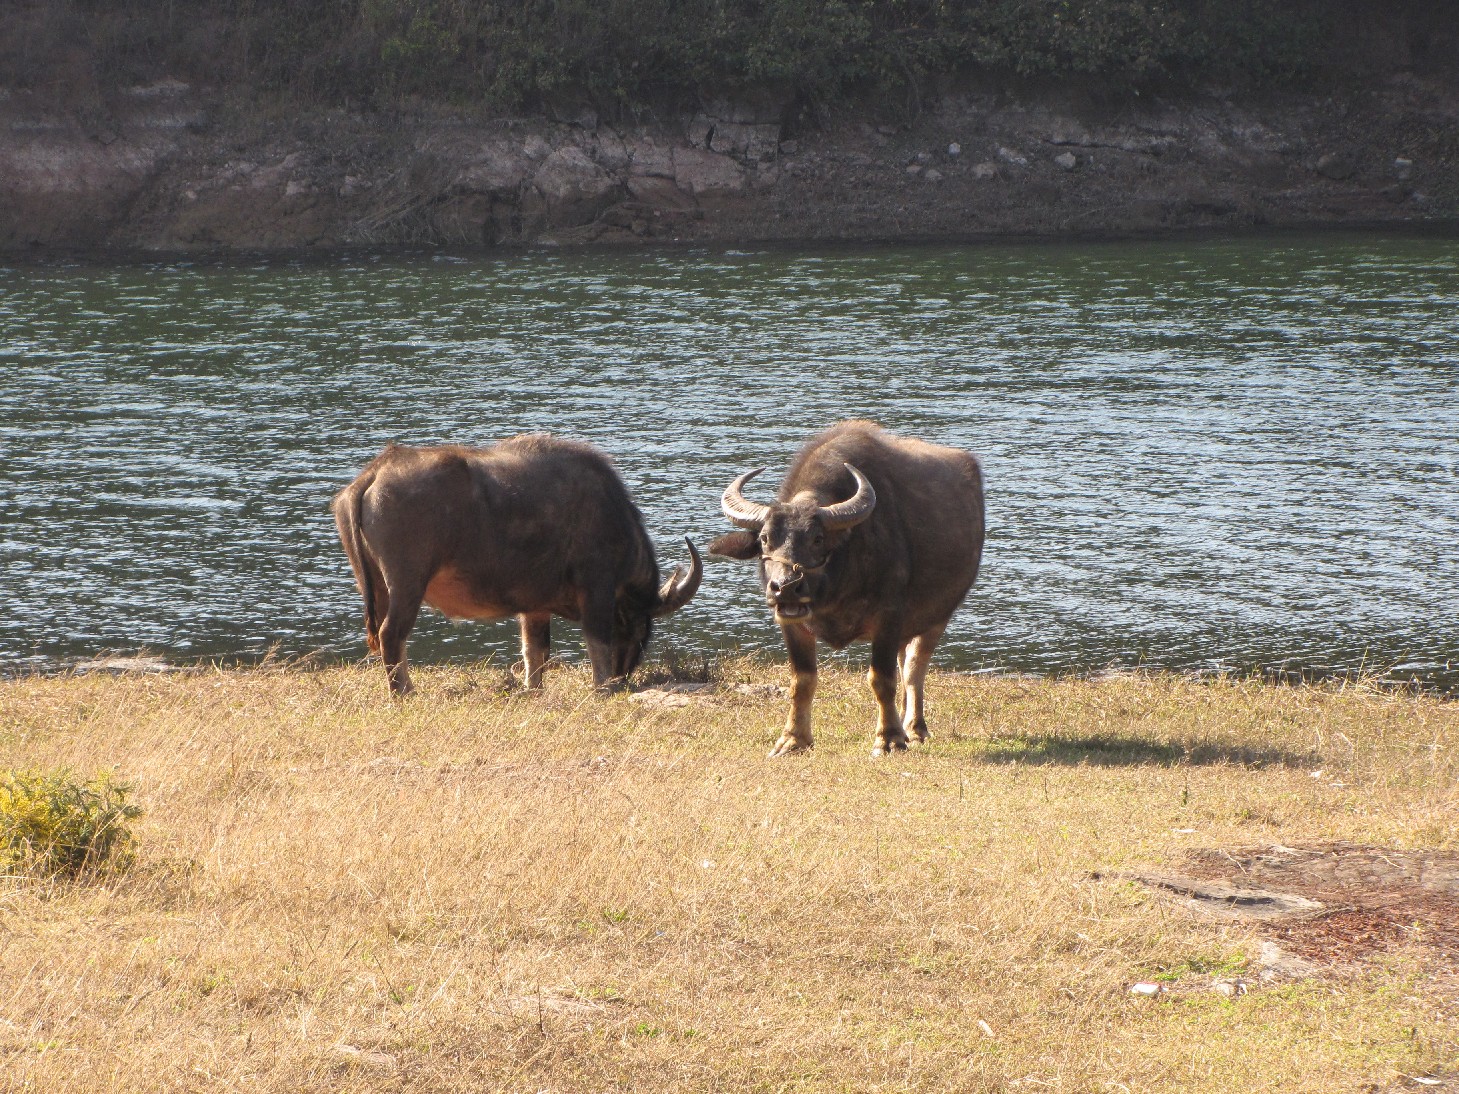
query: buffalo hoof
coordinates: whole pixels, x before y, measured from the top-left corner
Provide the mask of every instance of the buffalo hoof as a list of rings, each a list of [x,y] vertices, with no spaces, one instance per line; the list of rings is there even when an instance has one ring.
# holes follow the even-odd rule
[[[813,747],[813,742],[803,742],[793,737],[782,736],[777,742],[773,749],[769,752],[767,758],[774,758],[798,752],[809,752]]]
[[[623,677],[618,677],[603,682],[595,684],[595,690],[601,694],[610,695],[630,692],[632,688],[627,679]]]
[[[873,758],[878,758],[895,751],[907,751],[909,746],[906,736],[900,736],[881,741],[876,741],[871,754]]]
[[[907,732],[908,740],[911,745],[917,745],[925,743],[929,738],[929,734],[925,722],[916,722]]]

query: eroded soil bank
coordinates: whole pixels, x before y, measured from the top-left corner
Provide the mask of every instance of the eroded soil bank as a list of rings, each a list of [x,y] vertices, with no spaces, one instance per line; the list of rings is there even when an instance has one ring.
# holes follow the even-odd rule
[[[1125,96],[1116,101],[1084,92],[988,90],[947,96],[914,120],[888,125],[851,117],[810,122],[781,103],[718,103],[698,112],[629,126],[609,123],[586,109],[569,118],[480,119],[444,112],[267,116],[199,86],[168,80],[119,91],[100,108],[68,109],[29,92],[0,90],[0,249],[25,255],[78,247],[202,251],[285,250],[388,245],[521,245],[647,241],[900,240],[1156,233],[1189,230],[1432,223],[1459,217],[1459,87],[1450,81],[1397,72],[1339,94]]]

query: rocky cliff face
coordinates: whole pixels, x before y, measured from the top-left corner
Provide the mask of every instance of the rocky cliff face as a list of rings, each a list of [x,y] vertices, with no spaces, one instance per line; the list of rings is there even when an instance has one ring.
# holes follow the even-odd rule
[[[910,124],[880,126],[846,118],[792,135],[780,109],[722,104],[660,125],[606,125],[588,110],[573,118],[485,120],[446,115],[265,117],[226,105],[205,90],[171,80],[118,93],[104,108],[68,112],[21,92],[0,92],[0,246],[13,253],[75,248],[230,251],[404,245],[523,245],[588,242],[957,239],[1006,235],[1118,234],[1209,228],[1428,221],[1459,217],[1459,88],[1402,74],[1344,96],[1243,98],[1219,93],[1100,107],[1069,93],[960,95],[947,98]]]

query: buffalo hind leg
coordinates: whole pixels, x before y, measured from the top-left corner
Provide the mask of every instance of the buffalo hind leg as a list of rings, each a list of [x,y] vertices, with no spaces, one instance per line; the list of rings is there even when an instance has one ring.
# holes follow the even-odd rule
[[[875,757],[894,751],[907,750],[908,742],[897,707],[898,673],[901,645],[894,639],[882,636],[895,633],[891,627],[882,629],[873,639],[868,681],[878,706],[878,721],[871,754]]]
[[[386,668],[390,691],[397,696],[407,696],[414,690],[407,667],[406,644],[420,611],[424,588],[413,585],[389,588],[388,606],[379,629],[380,652]]]
[[[799,624],[784,624],[782,630],[793,674],[790,693],[791,710],[786,728],[768,756],[777,757],[793,752],[812,749],[814,743],[811,722],[811,710],[817,682],[816,637],[805,627]]]
[[[946,627],[944,622],[915,637],[907,644],[903,653],[901,678],[904,691],[904,701],[902,722],[903,728],[911,743],[925,742],[929,737],[925,717],[925,682],[932,654]]]
[[[524,686],[528,689],[538,689],[543,687],[543,673],[545,663],[550,653],[550,628],[551,614],[523,614],[518,617],[521,639]]]

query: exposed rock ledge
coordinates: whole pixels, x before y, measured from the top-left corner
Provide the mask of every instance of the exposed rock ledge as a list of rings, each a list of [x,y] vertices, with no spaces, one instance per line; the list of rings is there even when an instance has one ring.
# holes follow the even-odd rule
[[[230,251],[417,244],[510,245],[587,242],[950,239],[990,236],[1157,232],[1180,229],[1431,221],[1459,216],[1459,88],[1402,75],[1344,97],[1279,96],[1250,101],[1224,94],[1096,108],[1068,96],[967,95],[949,98],[911,124],[894,126],[852,121],[792,134],[778,111],[721,105],[671,123],[626,128],[602,123],[589,111],[568,121],[323,114],[278,122],[217,106],[209,92],[172,81],[119,93],[105,111],[67,112],[23,93],[0,90],[0,247],[12,252],[94,247]]]

